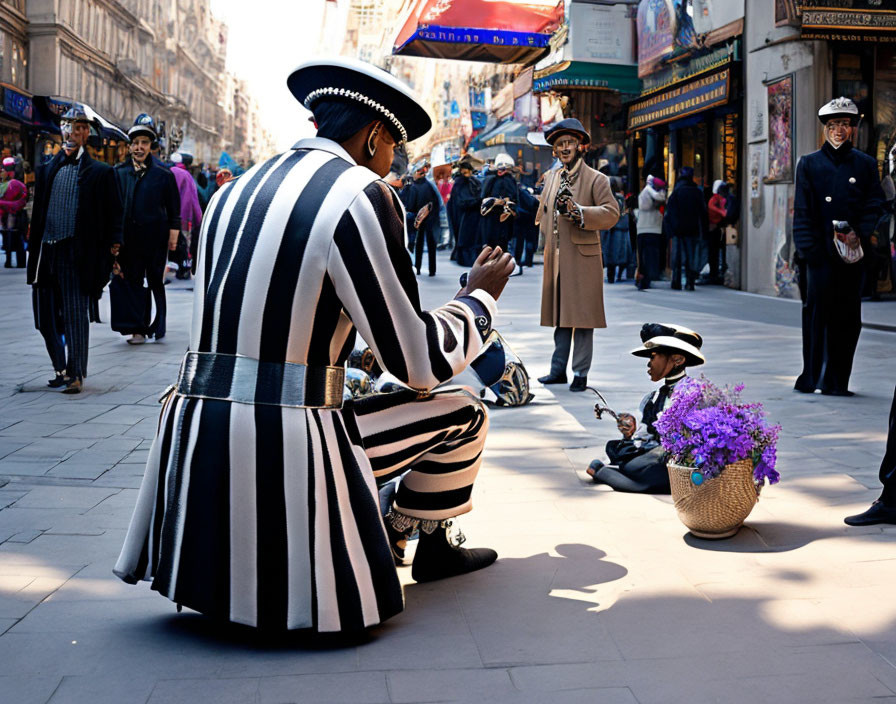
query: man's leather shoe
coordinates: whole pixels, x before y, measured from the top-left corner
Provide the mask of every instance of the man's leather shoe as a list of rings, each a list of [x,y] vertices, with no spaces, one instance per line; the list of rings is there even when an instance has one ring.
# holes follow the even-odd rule
[[[870,508],[863,513],[847,517],[843,520],[847,525],[854,526],[865,526],[879,524],[896,524],[896,507],[887,506],[879,500],[873,503]]]
[[[557,375],[549,374],[538,378],[538,382],[544,385],[557,384],[563,384],[567,383],[567,378],[565,374]]]
[[[82,383],[81,379],[73,378],[74,379],[69,379],[66,385],[66,388],[62,390],[62,394],[77,394],[81,393],[82,389]]]
[[[575,375],[570,385],[569,390],[572,392],[581,392],[585,390],[587,385],[587,377],[583,376]]]
[[[494,563],[498,556],[496,552],[488,548],[465,549],[460,546],[464,539],[462,535],[455,541],[449,540],[448,535],[448,526],[438,528],[430,535],[421,529],[418,547],[413,560],[412,577],[417,582],[428,582],[464,574],[484,568]]]

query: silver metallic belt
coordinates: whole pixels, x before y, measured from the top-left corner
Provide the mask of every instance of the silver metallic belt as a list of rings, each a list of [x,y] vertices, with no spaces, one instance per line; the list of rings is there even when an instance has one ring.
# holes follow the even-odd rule
[[[185,397],[230,401],[240,403],[302,408],[330,408],[337,409],[342,407],[345,370],[342,366],[311,366],[288,362],[264,362],[247,356],[202,352],[186,352],[181,366],[176,392]]]

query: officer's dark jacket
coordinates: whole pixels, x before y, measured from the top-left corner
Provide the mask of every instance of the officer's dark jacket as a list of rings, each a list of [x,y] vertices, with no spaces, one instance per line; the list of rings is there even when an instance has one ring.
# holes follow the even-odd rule
[[[870,236],[883,213],[884,198],[876,162],[872,157],[854,149],[847,143],[835,150],[827,141],[820,150],[804,156],[799,160],[796,173],[793,224],[793,239],[796,248],[803,258],[810,262],[819,263],[827,258],[839,259],[833,240],[833,220],[846,220],[862,240],[863,248],[868,251]]]
[[[112,167],[91,158],[85,148],[78,162],[78,201],[74,237],[75,257],[78,262],[82,290],[94,298],[99,298],[103,287],[108,281],[112,265],[111,244],[122,243],[122,206]],[[48,280],[45,261],[40,257],[52,184],[65,159],[65,152],[61,149],[50,161],[36,168],[34,198],[29,241],[27,283],[40,285]]]
[[[146,249],[162,247],[169,239],[169,230],[179,230],[181,226],[180,215],[180,198],[175,179],[172,173],[158,162],[150,158],[146,162],[148,166],[143,176],[138,179],[131,160],[115,165],[115,173],[122,202],[124,206],[124,247]]]

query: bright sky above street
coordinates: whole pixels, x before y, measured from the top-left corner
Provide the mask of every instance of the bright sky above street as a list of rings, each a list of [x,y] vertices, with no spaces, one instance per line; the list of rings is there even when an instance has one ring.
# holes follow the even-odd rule
[[[211,0],[210,6],[214,15],[229,25],[227,68],[248,82],[250,93],[258,100],[264,126],[272,133],[278,150],[287,150],[299,137],[312,135],[314,131],[307,119],[309,114],[294,99],[286,87],[286,77],[298,64],[313,57],[318,45],[323,21],[325,0],[251,0]]]

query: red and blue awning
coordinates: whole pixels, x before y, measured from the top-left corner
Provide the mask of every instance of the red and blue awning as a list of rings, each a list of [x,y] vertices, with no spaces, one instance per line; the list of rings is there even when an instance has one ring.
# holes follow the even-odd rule
[[[564,22],[564,0],[416,0],[395,42],[393,54],[399,55],[511,64],[516,63],[531,64],[547,54],[551,37]]]

